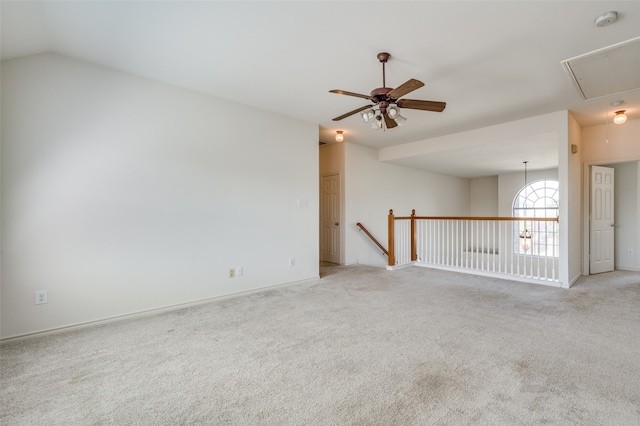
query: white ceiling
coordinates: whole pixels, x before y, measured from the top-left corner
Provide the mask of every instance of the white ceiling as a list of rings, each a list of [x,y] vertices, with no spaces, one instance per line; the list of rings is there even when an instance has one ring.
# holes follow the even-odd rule
[[[640,90],[583,101],[560,62],[640,36],[640,1],[409,1],[342,2],[326,1],[287,1],[229,2],[215,1],[1,2],[1,59],[50,52],[62,54],[318,124],[321,142],[332,142],[336,130],[343,130],[347,141],[379,149],[568,109],[582,126],[602,124],[614,113],[609,102],[623,98],[629,119],[640,118]],[[375,55],[383,50],[393,55],[386,67],[386,86],[395,87],[413,77],[426,84],[406,97],[448,102],[442,113],[403,109],[407,124],[384,132],[370,129],[356,114],[337,123],[330,119],[366,104],[367,100],[329,93],[332,88],[365,94],[382,85],[381,66]],[[518,140],[483,141],[459,151],[406,161],[407,165],[469,177],[469,157],[474,158],[477,167],[472,176],[484,176],[521,168],[521,161],[528,159],[532,170],[545,144],[533,143],[540,135],[524,135]],[[618,21],[607,27],[595,27],[594,18],[610,10],[618,11]],[[558,157],[551,151],[551,159],[540,159],[538,168],[546,167]]]

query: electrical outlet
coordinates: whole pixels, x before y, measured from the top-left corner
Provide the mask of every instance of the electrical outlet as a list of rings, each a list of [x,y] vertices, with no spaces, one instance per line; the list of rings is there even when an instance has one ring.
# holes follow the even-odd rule
[[[229,278],[234,278],[235,276],[235,269],[233,268],[231,268],[228,270]]]
[[[235,275],[238,277],[243,276],[243,267],[237,267],[235,271]]]
[[[295,265],[295,258],[289,258],[289,265],[290,267],[294,267]]]
[[[48,298],[47,291],[36,291],[35,294],[35,304],[44,304],[48,303]]]

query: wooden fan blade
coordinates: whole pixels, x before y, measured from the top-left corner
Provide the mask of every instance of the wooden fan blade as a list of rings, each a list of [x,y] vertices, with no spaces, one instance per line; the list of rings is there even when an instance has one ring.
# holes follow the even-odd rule
[[[386,127],[390,129],[391,128],[397,127],[397,123],[392,119],[389,117],[387,113],[386,112],[383,116],[385,121]]]
[[[425,100],[402,99],[397,101],[398,107],[411,109],[422,110],[437,112],[442,112],[446,106],[446,102],[431,101]]]
[[[332,119],[334,121],[338,121],[357,113],[364,110],[368,109],[372,107],[372,105],[366,105],[364,106],[359,108]]]
[[[404,83],[400,86],[390,91],[388,94],[389,98],[397,99],[425,85],[420,81],[415,79],[411,79]]]
[[[368,95],[359,94],[357,93],[340,90],[331,90],[328,92],[333,93],[345,95],[357,97],[366,99],[370,99],[372,98]]]

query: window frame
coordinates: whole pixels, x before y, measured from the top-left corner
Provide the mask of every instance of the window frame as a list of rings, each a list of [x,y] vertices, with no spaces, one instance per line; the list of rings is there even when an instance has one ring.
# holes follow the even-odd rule
[[[525,218],[557,218],[559,214],[559,181],[552,179],[540,179],[525,184],[516,194],[512,203],[512,217],[523,218],[513,229],[514,236],[513,241],[513,253],[519,255],[527,255],[559,258],[559,238],[557,222],[527,222]],[[530,231],[531,236],[528,249],[523,247],[521,235],[526,231]]]

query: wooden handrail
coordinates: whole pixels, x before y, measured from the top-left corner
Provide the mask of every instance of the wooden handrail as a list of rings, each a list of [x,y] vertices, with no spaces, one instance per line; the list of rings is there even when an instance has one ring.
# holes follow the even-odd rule
[[[457,216],[415,216],[415,220],[466,220],[489,221],[520,221],[559,222],[559,218],[543,218],[521,217],[479,217]]]
[[[356,225],[363,231],[364,231],[367,236],[381,249],[384,254],[388,256],[389,254],[388,252],[377,240],[359,221]]]

